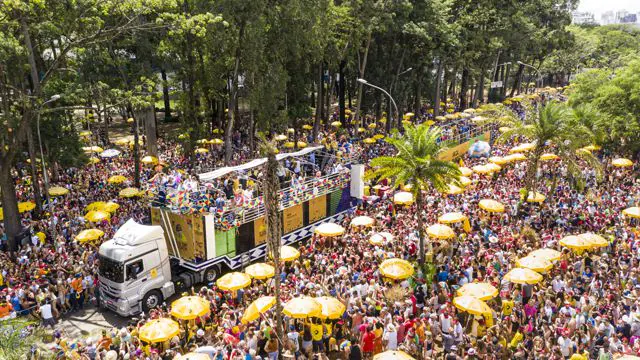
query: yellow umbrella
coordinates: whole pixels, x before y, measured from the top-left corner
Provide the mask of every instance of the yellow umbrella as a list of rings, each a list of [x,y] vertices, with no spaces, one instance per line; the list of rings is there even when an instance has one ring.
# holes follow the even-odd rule
[[[58,186],[54,186],[54,187],[49,188],[49,195],[52,196],[60,196],[65,195],[69,193],[69,190],[66,188]]]
[[[415,116],[415,114],[413,112],[409,112],[407,113],[403,116],[408,117],[410,117],[408,118]]]
[[[527,202],[538,203],[539,203],[543,202],[546,198],[543,194],[536,192],[530,192],[527,198]]]
[[[472,180],[465,176],[461,176],[459,179],[460,184],[464,187],[465,187],[471,184]]]
[[[116,145],[123,146],[128,145],[129,141],[129,139],[127,138],[120,138],[122,139],[118,139],[114,142]]]
[[[120,175],[115,175],[108,178],[108,183],[113,184],[120,184],[126,181],[128,179],[124,176]]]
[[[494,163],[488,163],[490,164],[486,164],[485,167],[492,172],[496,172],[501,170],[502,168],[502,167]]]
[[[614,359],[619,360],[640,360],[640,357],[633,355],[626,354],[619,357],[615,357],[614,355]]]
[[[535,284],[542,281],[543,277],[538,273],[530,269],[524,268],[514,268],[504,275],[503,279],[513,283],[524,284]]]
[[[553,265],[550,261],[542,257],[531,256],[527,256],[516,260],[516,264],[518,267],[525,268],[533,270],[537,272],[541,272],[543,273],[551,269]]]
[[[476,112],[476,109],[472,108],[468,108],[462,111],[465,113],[472,114]]]
[[[19,213],[22,213],[32,211],[35,207],[36,206],[34,202],[28,201],[26,202],[19,202],[18,205],[18,209]]]
[[[381,232],[373,234],[369,239],[369,242],[373,245],[383,245],[384,243],[393,241],[394,238],[392,234],[388,232]]]
[[[528,256],[532,256],[536,257],[543,258],[549,261],[555,261],[560,259],[562,255],[562,253],[556,250],[548,248],[541,248],[543,249],[538,249],[531,252],[530,252]]]
[[[506,132],[512,129],[510,127],[502,126],[504,127],[499,127],[498,131],[499,130],[502,133]]]
[[[368,128],[371,129],[375,129],[377,126],[377,124],[373,123],[372,123],[368,125]]]
[[[617,158],[612,161],[612,165],[616,167],[629,167],[633,166],[633,162],[631,160],[623,158]]]
[[[455,195],[462,194],[464,191],[464,189],[455,185],[449,183],[448,188],[445,192],[446,194],[451,195]]]
[[[462,176],[468,177],[472,175],[473,173],[473,172],[470,168],[466,167],[462,166],[464,167],[459,167],[459,169],[461,173]]]
[[[405,205],[411,205],[414,201],[413,196],[411,193],[407,192],[399,192],[395,194],[394,193],[393,200],[394,204]]]
[[[625,216],[633,218],[640,218],[640,207],[629,207],[631,208],[624,209],[622,212]]]
[[[102,208],[97,210],[99,210],[104,211],[110,213],[114,213],[120,206],[120,205],[114,202],[106,202],[108,203],[104,204]]]
[[[336,127],[341,127],[342,125],[342,123],[338,121],[335,121],[331,123],[331,126]]]
[[[450,239],[455,237],[455,233],[452,228],[446,225],[440,224],[435,224],[430,226],[425,230],[430,237],[438,239]]]
[[[305,148],[307,147],[307,143],[302,141],[298,141],[297,144],[298,148]]]
[[[453,299],[453,303],[455,307],[463,311],[475,315],[491,314],[491,308],[483,301],[475,297],[471,296],[458,296]]]
[[[593,233],[585,233],[578,235],[578,237],[584,240],[589,244],[590,248],[594,248],[605,247],[609,245],[609,242],[601,236]]]
[[[281,134],[277,135],[275,137],[276,142],[277,141],[284,141],[288,139],[287,135]]]
[[[249,275],[255,279],[265,279],[273,277],[275,274],[275,270],[274,266],[264,263],[255,263],[257,264],[250,265],[245,268],[245,273]]]
[[[518,153],[530,151],[534,149],[535,148],[535,144],[531,143],[523,143],[509,150],[510,153]]]
[[[326,319],[340,319],[346,310],[346,306],[336,298],[327,296],[322,296],[314,299],[320,304],[322,308],[320,317]]]
[[[283,308],[283,313],[291,318],[302,319],[309,317],[316,317],[322,315],[322,305],[317,301],[313,298],[306,296],[301,297],[293,298],[286,303]]]
[[[216,283],[219,288],[223,290],[232,291],[241,289],[246,287],[251,284],[251,277],[247,274],[239,272],[232,272],[226,274],[217,280]]]
[[[92,133],[91,131],[81,131],[79,134],[79,136],[83,137],[87,137],[93,134]]]
[[[197,148],[196,150],[195,148],[195,153],[198,154],[205,154],[209,152],[209,150],[205,148]]]
[[[585,239],[577,236],[571,235],[570,236],[566,236],[562,238],[559,242],[560,245],[568,248],[576,250],[580,250],[589,249],[591,246]]]
[[[86,153],[100,153],[104,151],[104,149],[98,146],[91,146],[87,147],[82,147],[82,150]]]
[[[373,360],[415,360],[415,359],[406,353],[402,351],[396,350],[397,351],[392,350],[388,350],[388,351],[383,352],[373,356]]]
[[[462,222],[464,231],[469,232],[471,231],[471,229],[468,217],[463,214],[459,212],[451,212],[443,215],[438,218],[438,222],[443,224],[458,223]]]
[[[225,142],[221,139],[218,138],[214,138],[210,140],[209,141],[208,143],[212,145],[221,145]]]
[[[366,144],[372,144],[376,143],[376,140],[372,138],[366,138],[362,141]]]
[[[312,130],[313,128],[313,126],[306,124],[305,124],[301,127],[305,130]]]
[[[297,249],[293,248],[295,247],[287,246],[286,245],[281,247],[280,252],[280,259],[283,261],[292,261],[300,257],[300,253]]]
[[[144,157],[141,160],[142,163],[148,165],[154,165],[158,163],[158,158],[154,156],[150,156],[148,155]]]
[[[520,153],[516,153],[504,157],[503,159],[509,162],[523,161],[527,159],[527,158],[524,154]]]
[[[93,228],[94,229],[87,229],[82,231],[75,236],[75,239],[80,243],[84,243],[94,241],[100,238],[104,235],[104,232],[101,230]]]
[[[472,169],[473,171],[479,174],[489,174],[493,172],[493,170],[489,168],[485,165],[475,165],[477,166],[473,166]]]
[[[178,322],[168,318],[159,318],[147,322],[139,329],[138,334],[139,339],[151,343],[158,343],[170,340],[170,339],[179,334],[180,330],[180,326]]]
[[[205,315],[210,313],[210,305],[209,301],[202,297],[198,296],[184,296],[179,299],[171,303],[171,315],[179,319],[185,320],[189,320],[197,318]]]
[[[364,227],[373,226],[375,222],[375,220],[374,219],[368,216],[358,216],[354,218],[351,221],[350,225],[358,227],[359,226],[366,226]]]
[[[386,137],[382,134],[376,134],[372,136],[374,137],[373,138],[377,140],[380,140],[385,138]]]
[[[89,159],[89,163],[92,164],[96,164],[100,162],[100,159],[96,157],[90,157]]]
[[[540,160],[546,161],[551,160],[556,160],[560,158],[559,156],[551,153],[545,153],[541,155]]]
[[[457,296],[469,296],[474,297],[480,300],[489,300],[495,297],[499,294],[499,290],[489,283],[469,283],[465,284],[457,290]]]
[[[345,230],[343,227],[337,224],[333,223],[324,223],[319,225],[315,228],[314,233],[319,234],[317,235],[328,237],[339,236],[343,234],[344,234]]]
[[[288,141],[290,142],[286,142],[284,145],[285,148],[294,148],[295,145],[294,142]]]
[[[509,162],[502,157],[496,156],[491,156],[493,157],[489,157],[488,161],[491,163],[493,163],[499,165],[503,165],[508,163]]]
[[[414,269],[412,265],[407,261],[401,259],[395,258],[391,258],[393,259],[388,259],[382,262],[379,267],[380,273],[385,277],[397,280],[405,279],[410,277],[414,274]]]
[[[106,204],[106,202],[102,201],[97,201],[88,205],[86,208],[87,211],[102,210]]]
[[[275,305],[277,299],[273,296],[263,296],[253,301],[247,308],[242,315],[241,322],[245,324],[256,320],[260,318],[260,314],[264,314]]]
[[[182,355],[177,358],[179,360],[211,360],[211,357],[206,353],[201,353],[192,352]]]
[[[589,146],[585,146],[584,149],[590,151],[596,151],[601,149],[601,146],[595,145],[587,145]]]
[[[110,218],[110,214],[108,212],[100,210],[92,210],[94,211],[90,211],[85,215],[85,219],[91,222],[98,222],[111,219]]]
[[[504,212],[505,208],[503,204],[495,200],[489,199],[481,199],[479,203],[480,208],[489,212],[497,212],[495,213]]]
[[[288,128],[287,131],[289,133],[295,133],[295,129],[292,128]]]
[[[359,127],[357,130],[358,133],[362,133],[366,131],[366,129],[362,127]]]
[[[140,194],[140,190],[137,188],[133,187],[129,187],[124,189],[119,192],[119,196],[122,197],[129,198],[137,196]]]

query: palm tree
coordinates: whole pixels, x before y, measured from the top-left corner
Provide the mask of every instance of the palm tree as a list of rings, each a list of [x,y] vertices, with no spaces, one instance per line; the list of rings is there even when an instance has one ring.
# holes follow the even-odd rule
[[[281,214],[279,208],[279,189],[280,185],[277,173],[279,165],[276,156],[276,148],[262,137],[261,139],[263,152],[267,157],[267,161],[265,165],[265,177],[262,182],[262,186],[265,206],[265,216],[267,232],[267,254],[270,255],[274,262],[275,274],[274,281],[276,306],[276,332],[278,339],[283,339],[282,321],[281,317],[282,309],[280,295],[280,279],[281,269],[280,254],[281,244]]]
[[[418,212],[417,216],[419,236],[419,261],[422,266],[425,260],[424,235],[424,228],[422,212],[423,200],[423,189],[434,188],[439,191],[445,191],[450,183],[457,184],[461,174],[457,165],[450,161],[439,160],[439,156],[448,149],[447,145],[440,141],[441,133],[440,129],[431,127],[425,124],[415,126],[409,125],[405,127],[405,134],[401,136],[396,130],[392,136],[385,140],[397,150],[397,154],[393,156],[383,156],[372,159],[370,164],[374,170],[368,178],[389,178],[394,186],[403,185],[410,185],[415,199]]]
[[[577,118],[574,110],[564,103],[556,101],[550,101],[543,105],[534,106],[525,103],[525,115],[523,120],[510,110],[504,109],[498,111],[500,116],[487,121],[496,122],[501,126],[506,128],[497,140],[498,143],[507,141],[514,136],[520,136],[537,145],[528,155],[528,165],[525,183],[527,194],[536,189],[537,183],[536,175],[540,164],[540,158],[545,153],[554,153],[559,156],[566,166],[570,175],[578,181],[583,181],[583,162],[594,168],[600,174],[601,167],[596,158],[588,151],[580,150],[585,146],[593,144],[594,134],[586,125]]]

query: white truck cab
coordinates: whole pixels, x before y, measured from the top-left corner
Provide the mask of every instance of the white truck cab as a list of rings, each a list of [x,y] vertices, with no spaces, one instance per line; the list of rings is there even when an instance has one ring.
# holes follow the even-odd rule
[[[164,232],[161,226],[140,225],[130,218],[116,233],[112,239],[103,243],[99,249],[99,256],[100,264],[99,269],[100,295],[103,306],[123,316],[127,316],[154,308],[175,292],[174,285],[171,279],[170,259],[168,253]]]

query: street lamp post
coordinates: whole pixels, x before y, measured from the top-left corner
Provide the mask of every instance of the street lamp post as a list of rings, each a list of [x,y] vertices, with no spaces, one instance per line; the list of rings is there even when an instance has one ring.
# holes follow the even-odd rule
[[[531,65],[524,63],[520,61],[517,61],[518,64],[524,66],[524,67],[528,67],[532,69],[536,72],[536,87],[538,82],[540,78],[540,73],[539,68],[537,68]],[[528,83],[527,86],[528,88]]]
[[[49,189],[48,178],[43,151],[40,128],[40,115],[42,108],[46,105],[59,99],[60,99],[61,95],[55,94],[48,100],[41,105],[38,109],[36,114],[37,124],[37,131],[41,161],[43,176],[45,195],[48,204],[51,204],[50,199]],[[36,181],[36,179],[33,180]]]
[[[397,119],[398,117],[399,119],[399,112],[395,101],[389,92],[378,86],[374,85],[370,83],[366,80],[362,78],[357,79],[357,81],[364,85],[366,85],[379,90],[389,97],[393,104],[395,109]]]

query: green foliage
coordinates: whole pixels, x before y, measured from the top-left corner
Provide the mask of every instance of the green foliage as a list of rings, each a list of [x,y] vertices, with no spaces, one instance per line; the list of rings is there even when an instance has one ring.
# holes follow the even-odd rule
[[[41,341],[44,332],[43,328],[37,326],[36,322],[28,320],[24,318],[18,318],[0,321],[0,359],[9,360],[16,360],[23,359],[25,355],[30,353],[32,346]]]

